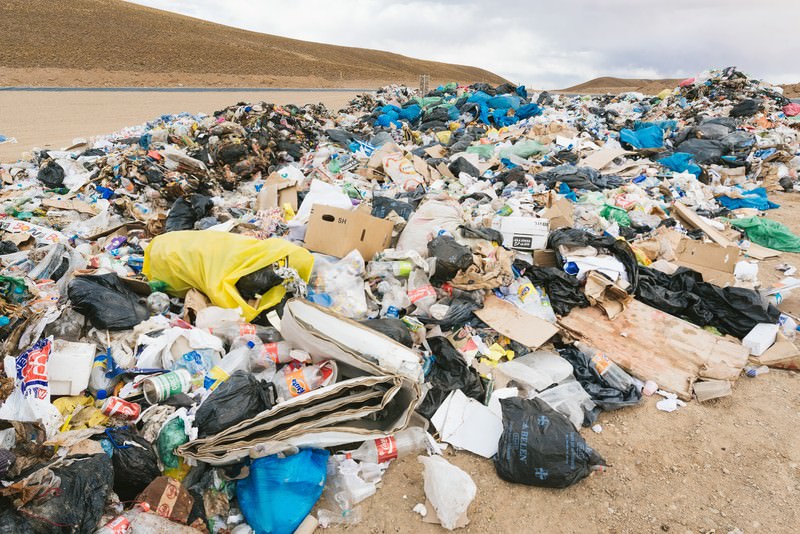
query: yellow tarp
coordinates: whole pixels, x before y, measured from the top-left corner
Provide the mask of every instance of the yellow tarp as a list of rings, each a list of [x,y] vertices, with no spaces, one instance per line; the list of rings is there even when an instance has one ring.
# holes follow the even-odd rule
[[[278,304],[285,294],[285,288],[281,286],[273,287],[262,296],[256,307],[250,306],[239,294],[235,285],[240,278],[288,257],[288,266],[294,268],[304,280],[308,281],[313,265],[313,257],[309,251],[282,239],[276,238],[261,240],[240,235],[214,231],[176,231],[155,237],[146,248],[142,272],[151,281],[160,281],[166,283],[168,293],[182,297],[191,287],[202,291],[214,305],[227,308],[241,308],[246,321],[250,321],[263,311]]]

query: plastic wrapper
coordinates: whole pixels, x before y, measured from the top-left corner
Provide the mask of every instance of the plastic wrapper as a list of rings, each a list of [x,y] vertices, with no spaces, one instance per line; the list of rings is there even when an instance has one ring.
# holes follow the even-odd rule
[[[588,476],[595,467],[607,465],[602,457],[588,445],[567,417],[554,410],[542,399],[507,398],[500,400],[503,414],[503,432],[498,443],[498,452],[494,460],[496,472],[503,480],[534,486],[557,488],[565,488]]]
[[[116,330],[124,330],[132,328],[149,317],[149,313],[143,299],[125,286],[116,274],[110,274],[77,276],[68,284],[68,296],[73,308],[77,311],[86,316],[93,326],[99,329]]]
[[[271,383],[260,381],[251,374],[244,371],[237,371],[215,389],[204,401],[197,410],[195,417],[195,423],[200,437],[214,435],[240,422],[250,418],[272,407],[275,403],[276,393],[274,387]]]
[[[316,261],[309,288],[316,294],[323,293],[330,299],[330,307],[339,314],[358,320],[366,317],[368,311],[363,279],[365,272],[364,260],[358,250],[353,250],[344,257],[337,261],[329,261],[323,256],[318,255]]]
[[[603,410],[608,411],[639,404],[642,397],[641,393],[636,387],[632,386],[625,391],[615,388],[599,374],[591,364],[590,357],[573,346],[567,346],[559,350],[560,355],[572,364],[574,376],[598,407]]]
[[[385,218],[392,212],[394,212],[407,221],[411,217],[415,210],[413,205],[403,201],[381,196],[374,196],[372,202],[372,208],[371,215],[380,218]]]
[[[441,456],[417,457],[424,467],[423,475],[425,496],[430,501],[441,524],[446,530],[455,530],[460,518],[466,514],[469,507],[477,492],[477,487],[468,473],[450,463]]]

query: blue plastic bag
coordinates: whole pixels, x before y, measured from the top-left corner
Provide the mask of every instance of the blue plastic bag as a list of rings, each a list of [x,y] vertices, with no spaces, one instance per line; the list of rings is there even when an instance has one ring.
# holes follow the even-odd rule
[[[694,161],[694,157],[692,154],[684,152],[677,152],[669,156],[656,160],[662,165],[675,172],[688,172],[698,177],[702,174],[702,170]]]
[[[779,205],[768,200],[767,196],[767,192],[765,188],[761,187],[746,191],[742,190],[742,198],[736,198],[725,196],[718,197],[718,202],[728,209],[731,210],[742,208],[754,208],[763,211],[780,207]]]
[[[515,114],[517,118],[521,120],[529,118],[535,116],[541,115],[543,111],[541,107],[534,103],[530,103],[522,106],[517,109]]]
[[[664,146],[663,139],[664,131],[656,125],[652,125],[635,131],[628,129],[624,129],[620,131],[620,141],[631,146],[635,149],[660,148]]]
[[[303,449],[295,455],[282,458],[276,455],[255,459],[250,466],[249,476],[236,484],[237,496],[241,510],[249,526],[258,534],[292,534],[309,513],[322,494],[326,478],[326,469],[329,452],[323,449]]]

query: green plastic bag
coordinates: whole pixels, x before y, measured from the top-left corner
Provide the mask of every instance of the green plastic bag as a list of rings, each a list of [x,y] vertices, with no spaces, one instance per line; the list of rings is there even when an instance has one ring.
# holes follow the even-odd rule
[[[514,155],[524,159],[528,158],[535,154],[544,154],[548,152],[548,148],[534,140],[528,139],[519,141],[511,147],[505,148],[500,151],[500,157],[507,157],[510,155]]]
[[[467,153],[473,153],[478,154],[480,158],[487,160],[491,158],[494,153],[495,146],[490,144],[480,145],[469,146],[466,150]]]
[[[749,240],[759,245],[772,249],[787,252],[800,252],[800,237],[796,236],[785,226],[779,222],[761,217],[752,217],[741,219],[734,219],[729,221],[732,226],[745,230],[747,236]]]
[[[617,222],[621,226],[627,227],[631,226],[631,220],[627,213],[624,209],[614,206],[606,204],[601,211],[599,215],[608,220]]]

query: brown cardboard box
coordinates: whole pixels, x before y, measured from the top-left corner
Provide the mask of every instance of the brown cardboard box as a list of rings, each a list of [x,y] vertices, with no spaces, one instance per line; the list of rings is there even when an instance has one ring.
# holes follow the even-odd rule
[[[546,218],[550,220],[550,230],[553,230],[565,227],[573,227],[574,223],[573,210],[573,206],[571,202],[564,198],[558,198],[552,190],[547,202],[545,210],[541,213],[542,217]]]
[[[297,187],[293,182],[282,178],[277,173],[273,173],[265,180],[265,184],[259,192],[256,203],[256,210],[259,211],[283,206],[288,203],[295,212],[298,208],[297,195]]]
[[[734,272],[735,266],[738,260],[739,250],[737,246],[733,245],[724,247],[714,243],[705,243],[690,239],[683,239],[678,244],[675,263],[681,266],[690,268],[702,274],[704,281],[723,287],[730,285],[735,281]]]
[[[341,258],[356,248],[360,252],[365,261],[371,260],[375,253],[382,251],[388,247],[391,241],[394,224],[390,221],[371,216],[368,212],[360,210],[351,211],[319,204],[315,204],[312,209],[305,237],[305,246],[310,250]]]

